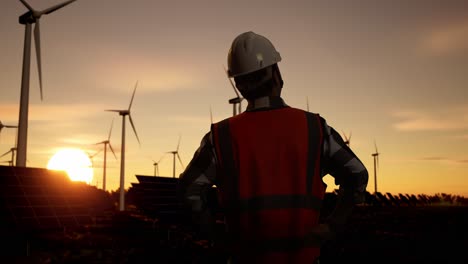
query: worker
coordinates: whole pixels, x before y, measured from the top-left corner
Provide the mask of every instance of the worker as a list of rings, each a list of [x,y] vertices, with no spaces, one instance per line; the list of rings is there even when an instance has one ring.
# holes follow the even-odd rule
[[[226,230],[229,240],[230,263],[316,263],[320,256],[320,247],[323,242],[334,238],[349,220],[353,208],[356,204],[363,203],[369,174],[362,162],[344,142],[340,135],[318,114],[291,107],[282,99],[281,94],[284,83],[278,65],[282,58],[271,42],[265,37],[250,31],[238,35],[233,41],[227,57],[228,76],[234,79],[236,88],[248,102],[246,111],[213,124],[209,132],[204,136],[189,165],[179,177],[179,194],[192,209],[195,220],[200,224],[213,221],[213,216],[207,206],[207,192],[214,184],[219,192],[219,201],[224,211]],[[323,177],[329,174],[334,177],[335,183],[339,186],[337,202],[332,213],[324,221],[320,221],[320,212],[326,189]]]

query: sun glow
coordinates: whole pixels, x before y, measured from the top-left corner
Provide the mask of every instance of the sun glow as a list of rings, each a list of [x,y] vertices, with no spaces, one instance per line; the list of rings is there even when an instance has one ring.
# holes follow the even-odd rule
[[[47,165],[47,169],[54,170],[61,170],[66,171],[69,177],[73,181],[81,181],[90,184],[93,178],[93,172],[92,165],[91,161],[88,156],[85,152],[79,149],[61,149],[55,153],[49,161]]]

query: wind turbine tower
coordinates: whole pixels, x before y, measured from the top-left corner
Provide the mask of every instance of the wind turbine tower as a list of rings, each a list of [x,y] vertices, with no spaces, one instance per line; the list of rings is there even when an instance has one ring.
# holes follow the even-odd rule
[[[233,116],[234,116],[241,113],[242,109],[242,100],[245,98],[240,97],[240,96],[234,84],[231,79],[228,75],[227,70],[223,65],[224,70],[229,81],[236,94],[236,97],[229,99],[229,101],[228,102],[233,105]]]
[[[121,153],[121,157],[120,180],[120,195],[119,210],[124,212],[125,208],[125,153],[125,132],[126,116],[128,116],[137,140],[140,145],[141,145],[131,116],[130,111],[138,83],[138,80],[136,83],[128,109],[120,110],[106,110],[104,111],[117,112],[122,118],[122,134]]]
[[[180,144],[181,137],[179,135],[179,139],[176,150],[174,151],[170,151],[165,153],[169,153],[173,154],[173,178],[175,178],[175,174],[176,160],[176,155],[182,167],[184,167],[184,166],[180,157],[178,151]]]
[[[376,143],[374,141],[375,149],[375,153],[372,154],[372,155],[374,159],[374,181],[375,195],[377,192],[377,168],[379,163],[379,159],[378,158],[380,153],[378,152]]]
[[[31,42],[32,24],[35,24],[34,32],[34,36],[38,69],[39,80],[41,100],[43,99],[42,86],[41,52],[40,45],[40,23],[39,23],[41,16],[49,14],[77,0],[70,0],[43,10],[41,12],[34,9],[24,0],[20,0],[29,11],[28,11],[19,17],[19,23],[25,25],[25,32],[23,58],[21,88],[20,103],[19,120],[17,149],[16,166],[24,167],[26,166],[28,118],[30,78]]]
[[[103,144],[104,146],[104,152],[103,171],[103,179],[102,188],[105,192],[106,190],[106,176],[107,158],[107,147],[108,145],[115,158],[117,161],[117,158],[110,142],[110,138],[112,130],[113,124],[113,119],[112,121],[108,137],[106,140],[96,143],[96,145],[99,144]]]

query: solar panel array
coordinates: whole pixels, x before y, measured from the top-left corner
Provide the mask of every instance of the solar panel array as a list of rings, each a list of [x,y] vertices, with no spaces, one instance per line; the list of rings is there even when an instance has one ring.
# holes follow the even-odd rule
[[[0,166],[0,222],[5,224],[0,225],[0,230],[6,232],[26,232],[42,230],[56,230],[83,226],[92,224],[93,219],[92,215],[103,208],[95,208],[103,204],[110,204],[103,197],[99,195],[100,191],[95,188],[84,183],[71,181],[65,172],[48,170],[41,168],[16,167],[12,166]]]
[[[150,217],[175,220],[180,214],[181,204],[177,197],[177,186],[178,180],[177,178],[173,178],[157,176],[151,176],[135,175],[139,182],[140,183],[133,183],[128,193],[129,199],[141,212]]]

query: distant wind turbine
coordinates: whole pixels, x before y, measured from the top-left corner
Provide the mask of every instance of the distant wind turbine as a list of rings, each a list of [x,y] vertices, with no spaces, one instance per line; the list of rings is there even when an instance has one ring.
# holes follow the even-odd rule
[[[136,83],[128,109],[122,110],[104,110],[107,111],[120,113],[118,114],[122,116],[122,136],[121,153],[121,157],[120,180],[120,199],[119,210],[124,212],[125,208],[124,204],[125,190],[125,131],[126,117],[128,114],[129,118],[129,119],[137,140],[140,145],[141,145],[140,141],[137,134],[130,112],[135,93],[138,84],[138,80]]]
[[[240,97],[240,96],[234,84],[231,79],[228,75],[227,69],[223,66],[224,70],[229,81],[236,94],[236,97],[230,99],[228,102],[233,105],[233,116],[234,116],[241,113],[242,109],[242,100],[245,98]],[[236,107],[238,104],[238,109],[236,109]]]
[[[350,131],[349,137],[347,136],[346,135],[343,131],[342,134],[343,132],[344,142],[345,144],[349,146],[347,147],[350,147],[350,143],[351,135],[352,135]]]
[[[98,150],[100,151],[97,151],[93,154],[90,153],[86,151],[87,154],[91,162],[91,167],[95,168],[94,167],[94,160],[93,162],[94,157],[102,151],[103,150]]]
[[[41,55],[40,40],[40,24],[39,22],[42,15],[47,15],[75,1],[76,0],[70,0],[46,9],[39,11],[34,9],[24,0],[20,0],[29,11],[19,17],[19,23],[25,25],[25,32],[23,56],[22,75],[21,85],[20,108],[19,117],[18,140],[17,145],[18,151],[16,159],[16,166],[24,167],[26,166],[27,146],[27,141],[28,119],[30,74],[31,48],[31,30],[32,24],[36,24],[34,30],[34,36],[36,51],[36,57],[38,66],[38,70],[41,100],[43,100],[42,83]]]
[[[159,170],[158,166],[164,157],[166,155],[162,155],[158,161],[153,160],[154,172],[154,176],[159,176]]]
[[[18,126],[8,125],[3,124],[0,120],[0,135],[3,128],[18,128]],[[16,145],[16,142],[15,143]]]
[[[375,149],[375,153],[372,154],[372,155],[374,159],[374,179],[375,193],[377,193],[377,169],[379,162],[379,158],[378,158],[380,153],[378,152],[376,144],[374,140]]]
[[[107,159],[107,147],[108,145],[115,158],[117,161],[117,158],[113,149],[110,142],[110,138],[112,130],[114,120],[112,120],[111,125],[109,132],[108,137],[106,140],[96,143],[96,145],[99,144],[103,144],[104,146],[104,152],[103,171],[103,182],[102,188],[105,192],[106,190],[106,177]]]
[[[15,157],[15,152],[17,149],[16,147],[12,147],[11,149],[10,147],[10,150],[0,156],[0,158],[4,157],[5,156],[10,153],[11,153],[11,161],[10,165],[13,166],[13,162]]]
[[[180,157],[178,151],[180,144],[181,136],[179,136],[179,138],[176,150],[174,151],[170,151],[165,153],[169,153],[173,154],[173,178],[175,178],[176,159],[176,155],[183,169],[184,166]]]

